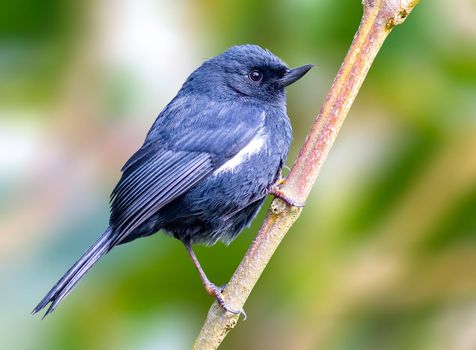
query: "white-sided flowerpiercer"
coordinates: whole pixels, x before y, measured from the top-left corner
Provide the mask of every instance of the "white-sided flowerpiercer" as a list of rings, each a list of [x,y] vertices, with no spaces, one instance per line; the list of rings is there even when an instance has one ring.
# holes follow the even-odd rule
[[[233,46],[221,54],[206,61],[188,77],[178,93],[159,115],[147,135],[143,145],[123,166],[121,179],[112,192],[109,226],[99,238],[64,275],[33,310],[34,314],[49,305],[45,316],[52,312],[91,267],[115,246],[162,231],[180,240],[185,246],[199,272],[205,288],[226,311],[240,313],[227,306],[219,288],[209,281],[202,269],[192,249],[193,244],[214,245],[218,240],[228,244],[253,220],[268,194],[280,195],[277,185],[281,179],[281,174],[292,139],[291,125],[286,111],[285,87],[295,82],[310,70],[312,64],[290,69],[277,57],[267,50],[255,45]]]

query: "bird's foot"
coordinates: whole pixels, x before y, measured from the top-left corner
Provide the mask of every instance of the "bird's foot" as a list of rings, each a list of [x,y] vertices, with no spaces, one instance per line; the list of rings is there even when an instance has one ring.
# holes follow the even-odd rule
[[[244,310],[245,309],[237,310],[233,309],[227,306],[222,294],[223,291],[226,286],[217,286],[210,282],[204,287],[209,295],[215,298],[217,302],[223,310],[224,310],[233,314],[239,315],[243,315],[243,320],[247,320],[247,316]]]
[[[302,203],[295,200],[291,198],[285,193],[281,190],[281,186],[283,185],[286,180],[286,178],[280,178],[277,182],[269,187],[268,192],[274,196],[281,199],[289,205],[292,206],[296,207],[301,208],[305,206],[305,203]]]
[[[222,293],[226,286],[227,285],[219,287],[214,284],[208,279],[201,266],[194,252],[190,243],[184,243],[185,246],[198,272],[199,272],[202,283],[206,291],[210,296],[214,297],[221,308],[233,314],[237,314],[238,315],[242,314],[246,321],[247,316],[243,309],[239,310],[235,310],[227,306],[224,300]]]

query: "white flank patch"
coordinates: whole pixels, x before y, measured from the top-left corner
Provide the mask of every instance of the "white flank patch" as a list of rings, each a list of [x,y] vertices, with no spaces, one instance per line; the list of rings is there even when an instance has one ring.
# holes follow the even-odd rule
[[[265,137],[260,130],[252,140],[232,158],[226,162],[219,168],[214,171],[213,174],[214,175],[227,171],[233,172],[237,167],[245,161],[250,158],[250,156],[262,150],[265,145]]]

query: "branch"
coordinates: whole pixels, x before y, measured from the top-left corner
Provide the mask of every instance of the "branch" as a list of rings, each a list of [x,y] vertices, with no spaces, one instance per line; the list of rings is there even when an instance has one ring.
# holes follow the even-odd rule
[[[364,10],[360,25],[349,50],[318,115],[310,131],[295,163],[281,189],[288,197],[299,203],[305,202],[314,184],[325,159],[376,55],[393,27],[403,22],[419,0],[362,0]],[[286,205],[282,200],[275,198],[264,222],[252,244],[223,292],[227,305],[235,309],[241,309],[261,274],[284,236],[300,215],[301,209]],[[217,349],[227,334],[237,324],[238,316],[224,311],[215,302],[210,309],[206,320],[194,344],[194,349],[206,350]]]

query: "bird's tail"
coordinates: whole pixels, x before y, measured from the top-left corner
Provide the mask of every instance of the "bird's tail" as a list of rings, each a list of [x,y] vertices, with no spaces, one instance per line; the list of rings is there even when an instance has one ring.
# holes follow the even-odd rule
[[[43,318],[55,310],[58,304],[66,297],[81,278],[94,264],[98,260],[112,248],[114,239],[111,228],[109,227],[103,234],[79,259],[63,276],[32,311],[32,314],[35,314],[50,304]]]

